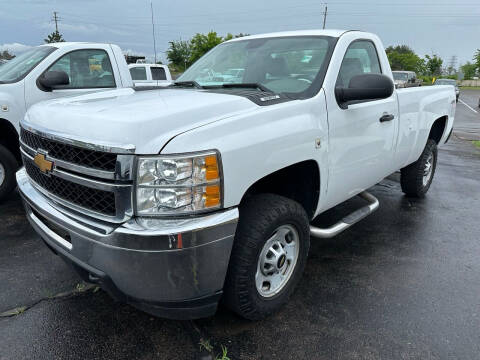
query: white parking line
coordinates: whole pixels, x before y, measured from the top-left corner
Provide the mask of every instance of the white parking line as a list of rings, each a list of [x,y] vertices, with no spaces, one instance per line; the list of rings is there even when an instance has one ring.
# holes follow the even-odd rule
[[[460,99],[459,98],[459,102],[466,106],[468,108],[475,113],[478,113],[478,111],[474,109],[470,106]]]

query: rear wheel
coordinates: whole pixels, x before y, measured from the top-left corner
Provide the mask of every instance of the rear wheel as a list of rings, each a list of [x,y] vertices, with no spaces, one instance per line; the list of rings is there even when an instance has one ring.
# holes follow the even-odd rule
[[[274,194],[261,194],[253,197],[240,206],[240,217],[226,280],[224,302],[231,309],[240,315],[251,320],[261,319],[277,311],[288,299],[294,290],[301,277],[307,258],[310,238],[309,231],[309,219],[303,207],[295,201]]]
[[[15,173],[18,168],[18,164],[17,161],[13,155],[8,149],[1,145],[0,146],[0,201],[4,200],[12,191],[16,185],[15,177]]]
[[[417,161],[402,169],[401,170],[401,186],[402,190],[407,196],[418,197],[424,197],[432,182],[435,173],[437,161],[437,145],[435,141],[431,139],[429,139],[420,157]]]

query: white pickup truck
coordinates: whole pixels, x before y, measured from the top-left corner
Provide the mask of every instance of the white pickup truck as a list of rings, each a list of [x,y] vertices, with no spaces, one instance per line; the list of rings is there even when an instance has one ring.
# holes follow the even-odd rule
[[[170,71],[168,66],[160,64],[153,64],[138,63],[134,64],[129,64],[128,66],[132,79],[134,86],[138,87],[147,86],[167,86],[172,83],[172,79]]]
[[[32,48],[4,64],[0,68],[0,202],[16,186],[15,173],[21,163],[21,158],[19,148],[19,123],[24,117],[26,111],[31,105],[41,101],[61,97],[78,95],[107,89],[129,87],[133,85],[124,56],[118,46],[109,44],[64,42],[44,45]]]
[[[46,102],[32,106],[21,125],[21,149],[24,166],[16,176],[29,221],[50,248],[74,266],[85,280],[99,284],[117,298],[155,315],[182,319],[209,316],[215,313],[220,297],[229,308],[248,319],[260,319],[276,311],[285,303],[299,281],[306,263],[311,236],[324,238],[336,235],[378,208],[378,199],[365,191],[392,173],[401,169],[401,187],[408,196],[424,197],[432,181],[437,163],[437,147],[447,141],[453,125],[456,103],[452,86],[423,87],[395,90],[390,67],[381,42],[374,34],[356,31],[312,30],[249,36],[222,43],[190,67],[172,86],[155,90],[124,89]],[[311,225],[315,216],[357,195],[365,199],[366,205],[326,229]],[[241,83],[223,82],[221,74],[231,69],[244,69]]]

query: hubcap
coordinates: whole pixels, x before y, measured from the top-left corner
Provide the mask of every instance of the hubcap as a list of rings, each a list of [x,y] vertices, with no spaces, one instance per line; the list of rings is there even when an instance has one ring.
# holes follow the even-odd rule
[[[0,163],[0,186],[2,185],[5,179],[5,169],[2,163]]]
[[[299,236],[297,231],[292,225],[282,225],[276,229],[271,237],[267,240],[260,253],[258,260],[257,269],[255,279],[257,290],[262,297],[271,297],[277,294],[282,290],[289,280],[295,268],[299,253]]]
[[[433,154],[430,154],[428,157],[426,162],[425,165],[423,173],[423,186],[426,186],[430,180],[432,175],[433,167]]]

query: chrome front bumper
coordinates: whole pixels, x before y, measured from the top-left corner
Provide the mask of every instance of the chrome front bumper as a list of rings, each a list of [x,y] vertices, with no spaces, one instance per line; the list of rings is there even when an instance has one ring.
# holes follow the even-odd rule
[[[43,239],[56,253],[72,264],[87,281],[97,283],[115,297],[153,314],[165,317],[182,319],[208,316],[214,314],[223,287],[238,219],[238,212],[236,208],[196,218],[174,219],[133,219],[121,225],[101,222],[74,212],[48,198],[32,185],[23,168],[17,172],[17,181],[26,210],[28,220]]]

